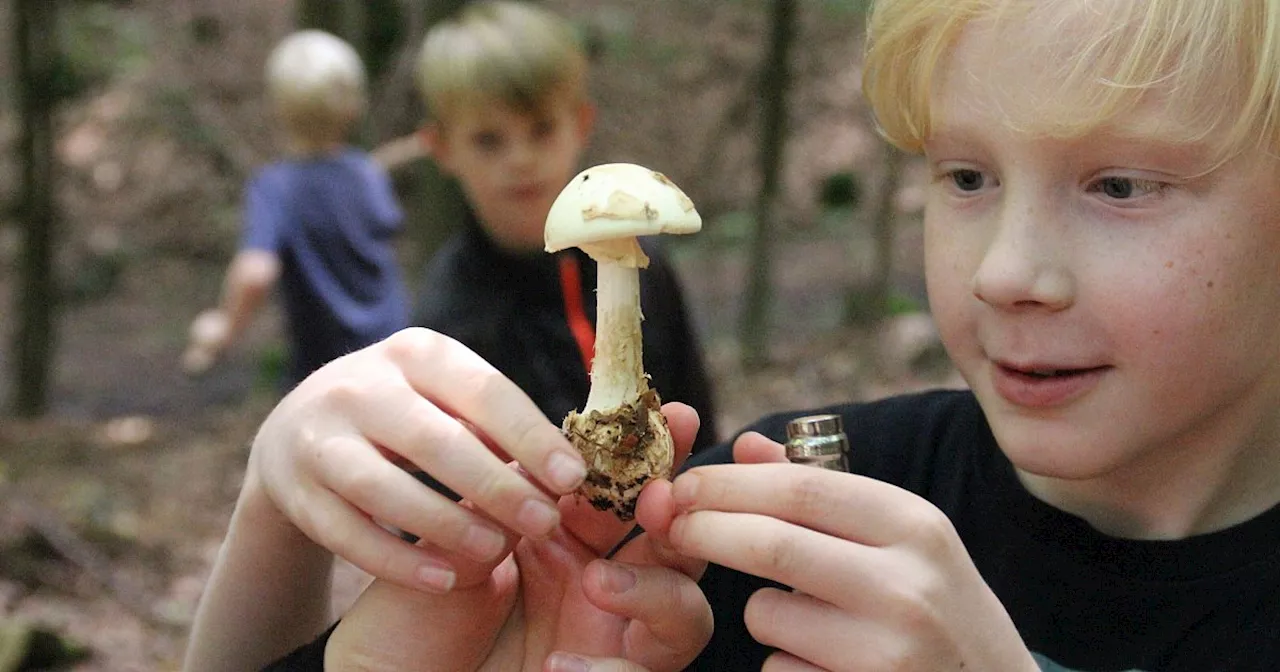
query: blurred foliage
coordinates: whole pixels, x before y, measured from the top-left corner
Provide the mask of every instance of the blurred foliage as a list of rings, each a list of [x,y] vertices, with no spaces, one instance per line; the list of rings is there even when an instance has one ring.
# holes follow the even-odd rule
[[[67,4],[59,16],[58,41],[60,57],[54,68],[52,87],[57,99],[72,98],[103,85],[114,77],[138,71],[147,65],[149,52],[153,45],[149,26],[143,18],[111,2],[97,1],[85,1]]]
[[[284,378],[288,359],[285,347],[282,343],[278,342],[264,345],[257,355],[257,373],[255,383],[256,392],[267,394],[276,393],[280,388],[280,382]]]
[[[60,633],[48,626],[33,624],[14,618],[0,622],[0,672],[21,672],[67,668],[90,657],[91,652],[87,646]]]
[[[847,296],[845,308],[846,312],[845,319],[849,325],[873,325],[889,317],[920,312],[926,308],[914,298],[900,292],[892,291],[882,299],[873,291],[854,291]]]
[[[855,208],[860,204],[863,195],[861,182],[853,171],[843,171],[828,176],[822,181],[819,192],[819,204],[824,208]]]
[[[85,255],[63,279],[61,285],[61,300],[68,304],[86,303],[100,300],[108,296],[117,288],[130,261],[128,252],[123,247],[114,249],[98,251]]]
[[[870,7],[871,0],[822,0],[821,5],[824,10],[837,17],[844,17],[854,15],[861,15],[866,14]]]
[[[865,14],[870,6],[872,0],[819,0],[817,4],[820,9],[832,16],[841,18],[851,16]],[[734,0],[736,4],[764,12],[768,6],[767,0]]]

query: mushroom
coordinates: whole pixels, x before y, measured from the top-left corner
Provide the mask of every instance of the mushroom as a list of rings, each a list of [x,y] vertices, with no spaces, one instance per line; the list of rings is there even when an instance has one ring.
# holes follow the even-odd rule
[[[568,413],[561,429],[585,459],[589,472],[580,492],[599,510],[611,510],[622,520],[631,520],[641,488],[651,479],[669,477],[673,465],[674,447],[657,392],[649,388],[647,374],[643,371],[638,269],[647,267],[649,262],[636,237],[664,233],[688,234],[701,230],[701,219],[690,199],[663,174],[634,164],[615,163],[591,167],[576,175],[557,197],[548,214],[544,235],[548,253],[577,246],[597,262],[597,321],[590,391],[583,410]]]

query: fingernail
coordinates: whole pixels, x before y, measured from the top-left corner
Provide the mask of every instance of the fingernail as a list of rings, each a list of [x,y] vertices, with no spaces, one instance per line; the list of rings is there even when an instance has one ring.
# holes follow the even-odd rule
[[[486,561],[494,558],[502,551],[505,544],[505,538],[500,532],[481,525],[472,525],[467,530],[462,541],[462,550],[475,560]]]
[[[574,655],[556,652],[548,658],[547,665],[548,672],[590,672],[592,666],[590,661]]]
[[[548,473],[552,486],[561,492],[569,492],[574,490],[582,483],[586,476],[586,468],[581,459],[559,452],[551,453],[548,463]]]
[[[697,491],[700,483],[700,477],[692,473],[687,473],[677,477],[673,484],[672,496],[677,510],[682,511],[690,509],[696,502]]]
[[[634,572],[624,566],[611,562],[601,561],[603,588],[610,593],[619,594],[626,592],[636,585],[637,578]]]
[[[524,534],[537,538],[544,538],[554,529],[558,522],[559,512],[550,505],[539,500],[528,500],[522,506],[517,515],[517,524]]]
[[[456,581],[456,573],[450,568],[444,565],[428,563],[421,566],[417,571],[417,580],[429,590],[442,593],[450,592]]]

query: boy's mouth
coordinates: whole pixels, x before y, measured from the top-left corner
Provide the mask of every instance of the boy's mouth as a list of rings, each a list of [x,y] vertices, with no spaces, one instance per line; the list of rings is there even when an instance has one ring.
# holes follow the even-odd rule
[[[1067,404],[1094,389],[1102,379],[1102,374],[1114,367],[1108,366],[1076,367],[1061,367],[1048,365],[1026,364],[1015,365],[1010,363],[996,362],[991,382],[997,394],[1012,404],[1027,408],[1052,408]]]
[[[1065,378],[1099,372],[1110,367],[1103,366],[1076,368],[1041,368],[1037,367],[1023,368],[1011,365],[997,364],[1001,369],[1010,374],[1033,379],[1042,379]]]

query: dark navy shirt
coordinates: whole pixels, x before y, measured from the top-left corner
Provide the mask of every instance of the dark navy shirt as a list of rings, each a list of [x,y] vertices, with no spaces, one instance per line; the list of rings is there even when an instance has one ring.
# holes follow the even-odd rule
[[[290,361],[284,382],[288,388],[333,359],[383,339],[407,325],[407,299],[392,240],[401,228],[402,214],[386,173],[359,150],[347,149],[330,156],[282,161],[261,169],[246,186],[242,248],[274,252],[282,263],[280,290],[286,314],[286,325],[290,346]]]

